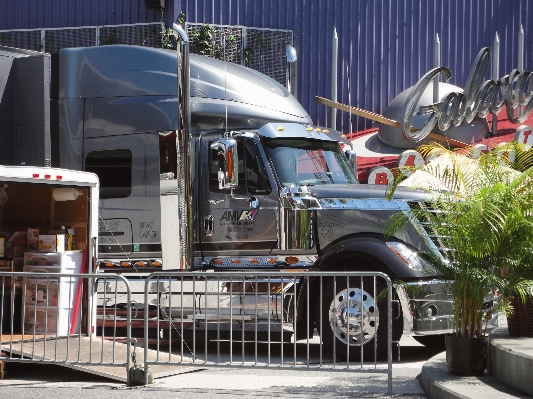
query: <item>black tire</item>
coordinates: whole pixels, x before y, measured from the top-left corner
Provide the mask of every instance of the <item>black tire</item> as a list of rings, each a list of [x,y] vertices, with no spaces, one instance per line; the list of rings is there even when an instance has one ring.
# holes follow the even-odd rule
[[[376,301],[375,297],[386,288],[385,281],[376,277],[374,289],[374,278],[370,277],[363,278],[363,287],[361,287],[361,278],[353,277],[348,281],[346,277],[338,277],[325,283],[323,291],[322,312],[318,304],[316,311],[318,331],[321,335],[324,356],[335,355],[335,361],[359,361],[361,357],[361,347],[360,308],[359,303],[363,303],[363,360],[370,361],[386,358],[387,350],[387,324],[388,312],[385,300]],[[394,310],[395,307],[393,303],[393,341],[399,340],[403,331],[403,317],[396,318],[397,314]],[[346,325],[349,318],[351,334],[348,338]],[[346,307],[348,303],[352,308],[350,314],[347,318]],[[355,299],[346,302],[345,295]],[[347,344],[348,340],[350,342],[349,349]]]

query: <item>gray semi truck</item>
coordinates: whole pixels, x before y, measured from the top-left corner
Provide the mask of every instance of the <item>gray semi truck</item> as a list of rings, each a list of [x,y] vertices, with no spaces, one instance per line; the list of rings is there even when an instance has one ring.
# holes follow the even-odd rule
[[[125,45],[64,49],[53,55],[4,48],[0,50],[4,96],[0,107],[1,164],[51,166],[97,173],[100,182],[98,256],[97,271],[125,274],[144,291],[143,277],[155,271],[195,270],[200,276],[208,270],[267,270],[376,271],[418,287],[417,291],[400,289],[391,316],[363,286],[371,306],[346,312],[339,307],[327,314],[335,294],[316,295],[313,289],[298,291],[312,309],[294,317],[302,321],[295,337],[304,339],[323,318],[324,336],[335,337],[339,343],[349,342],[350,324],[360,319],[369,342],[387,327],[384,318],[393,317],[393,340],[398,340],[405,331],[426,344],[451,331],[451,309],[441,285],[433,281],[419,252],[435,246],[419,225],[408,225],[394,237],[383,236],[384,222],[393,214],[424,202],[424,192],[399,188],[393,200],[385,200],[385,187],[358,183],[351,145],[339,132],[315,126],[306,111],[282,84],[246,67],[188,53],[187,35],[179,28],[178,51]],[[172,308],[173,318],[187,317]],[[325,281],[325,292],[334,291]],[[338,292],[348,288],[338,284]]]

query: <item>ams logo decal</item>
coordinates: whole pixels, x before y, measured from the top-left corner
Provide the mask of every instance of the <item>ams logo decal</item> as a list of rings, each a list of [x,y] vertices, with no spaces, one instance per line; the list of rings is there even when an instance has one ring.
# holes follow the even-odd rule
[[[222,222],[248,221],[253,221],[258,214],[258,210],[246,210],[242,211],[234,210],[232,211],[225,211],[222,216],[220,220]]]

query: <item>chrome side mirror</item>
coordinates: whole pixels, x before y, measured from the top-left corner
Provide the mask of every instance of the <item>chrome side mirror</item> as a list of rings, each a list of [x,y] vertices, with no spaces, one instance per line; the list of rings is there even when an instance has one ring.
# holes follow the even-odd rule
[[[219,189],[230,189],[238,186],[238,159],[237,144],[236,140],[229,138],[225,138],[218,140],[211,144],[211,149],[217,151],[219,167],[218,175]]]

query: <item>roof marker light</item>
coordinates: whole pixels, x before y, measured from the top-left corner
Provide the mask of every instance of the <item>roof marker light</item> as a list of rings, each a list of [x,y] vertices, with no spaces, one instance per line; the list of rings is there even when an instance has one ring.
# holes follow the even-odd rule
[[[39,178],[40,175],[37,173],[35,173],[31,175],[33,176],[31,177],[35,178]]]
[[[47,174],[45,174],[44,177],[46,179],[51,179],[51,175]]]
[[[279,126],[275,129],[278,131],[284,131],[285,130],[283,126]]]

